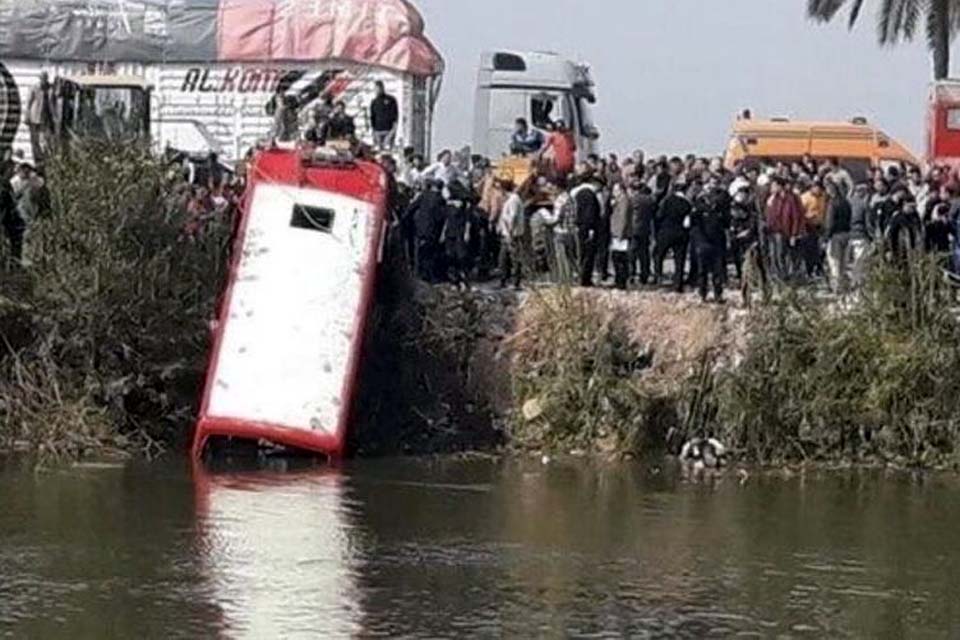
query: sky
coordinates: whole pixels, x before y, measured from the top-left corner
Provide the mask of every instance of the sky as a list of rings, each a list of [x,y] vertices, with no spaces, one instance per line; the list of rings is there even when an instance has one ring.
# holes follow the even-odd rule
[[[650,153],[681,153],[720,154],[725,146],[730,125],[738,111],[750,107],[756,117],[782,116],[797,119],[847,119],[862,115],[920,155],[924,152],[925,110],[932,65],[921,34],[914,43],[882,48],[876,42],[875,18],[871,7],[851,33],[843,20],[824,26],[806,19],[806,0],[413,0],[425,17],[427,34],[445,56],[447,68],[435,123],[435,148],[465,145],[471,138],[474,85],[481,51],[500,48],[555,51],[592,65],[599,100],[594,111],[605,151],[627,152],[639,147]]]

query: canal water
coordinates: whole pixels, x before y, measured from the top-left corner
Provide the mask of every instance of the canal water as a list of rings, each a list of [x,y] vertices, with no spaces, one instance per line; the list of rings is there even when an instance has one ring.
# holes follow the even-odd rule
[[[583,462],[420,460],[362,461],[339,470],[301,468],[199,473],[177,463],[32,472],[20,463],[0,460],[0,637],[25,638],[767,638],[921,638],[960,637],[960,482],[953,478],[855,474],[686,480],[674,469],[645,465],[598,466]]]

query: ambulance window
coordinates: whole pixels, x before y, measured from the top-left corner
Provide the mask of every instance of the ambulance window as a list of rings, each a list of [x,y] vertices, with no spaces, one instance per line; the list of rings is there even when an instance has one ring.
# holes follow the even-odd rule
[[[294,205],[292,217],[290,225],[292,228],[327,233],[332,233],[335,216],[335,211],[328,209],[299,205]]]
[[[947,129],[955,131],[960,131],[960,108],[954,108],[947,111]]]

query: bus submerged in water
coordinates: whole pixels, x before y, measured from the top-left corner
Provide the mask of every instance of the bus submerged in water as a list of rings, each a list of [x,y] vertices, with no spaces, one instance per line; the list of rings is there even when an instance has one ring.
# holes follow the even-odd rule
[[[221,304],[193,447],[194,457],[201,457],[210,440],[217,437],[268,443],[338,458],[344,455],[359,381],[363,350],[386,233],[386,179],[379,165],[352,157],[351,153],[330,147],[294,146],[260,151],[248,167],[248,185],[241,210],[228,282]]]

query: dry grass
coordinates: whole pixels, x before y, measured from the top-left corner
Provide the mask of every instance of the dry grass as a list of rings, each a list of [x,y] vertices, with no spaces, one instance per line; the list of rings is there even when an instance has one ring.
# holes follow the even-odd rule
[[[581,449],[605,453],[642,453],[662,451],[667,445],[667,433],[689,430],[692,420],[698,420],[699,403],[690,386],[700,384],[704,362],[714,363],[711,354],[731,352],[738,332],[728,330],[732,321],[728,310],[702,306],[668,294],[643,295],[559,288],[533,294],[521,310],[518,330],[510,345],[514,360],[513,373],[517,406],[513,439],[523,446],[553,449]]]

